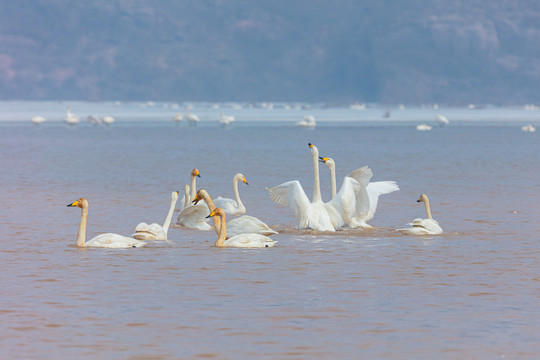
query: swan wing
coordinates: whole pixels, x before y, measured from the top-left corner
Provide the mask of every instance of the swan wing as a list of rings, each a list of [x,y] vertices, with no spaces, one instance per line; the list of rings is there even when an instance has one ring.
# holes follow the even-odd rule
[[[266,236],[258,234],[241,234],[230,238],[224,242],[224,246],[229,247],[257,248],[272,247],[274,246],[276,242]]]
[[[413,228],[397,229],[400,233],[408,235],[417,235],[440,234],[444,232],[436,220],[430,219],[424,219],[418,218],[414,220],[409,224]]]
[[[208,223],[206,218],[210,213],[206,205],[201,205],[197,204],[188,206],[179,214],[177,220],[177,224],[185,227],[198,229],[201,230],[209,230],[213,227]]]
[[[294,181],[289,181],[272,188],[266,188],[270,193],[271,200],[284,206],[287,206],[294,212],[299,228],[304,229],[309,227],[310,214],[312,205],[298,180],[292,180]]]
[[[331,201],[325,204],[332,223],[335,229],[341,228],[345,225],[350,226],[355,213],[356,203],[356,193],[360,191],[361,185],[354,179],[349,177],[345,177],[339,191]]]
[[[262,235],[271,235],[278,233],[272,229],[266,224],[260,220],[254,217],[246,215],[244,215],[228,221],[227,222],[227,235],[230,237],[244,233],[254,233]]]
[[[238,205],[236,201],[232,199],[228,198],[224,198],[220,196],[219,197],[214,200],[213,199],[215,207],[219,207],[223,209],[224,210],[226,214],[233,214],[238,211]]]
[[[85,247],[91,247],[114,248],[123,248],[142,247],[148,243],[141,241],[128,237],[116,234],[110,233],[104,233],[106,234],[101,234],[86,242]]]
[[[362,167],[357,169],[348,174],[347,177],[349,177],[355,179],[358,183],[364,187],[367,187],[373,175],[372,171],[369,167],[365,166]]]
[[[370,208],[367,217],[363,220],[366,221],[370,220],[373,218],[377,208],[378,203],[378,199],[380,195],[388,194],[399,190],[399,187],[395,181],[381,181],[369,183],[366,188],[369,198],[369,204]]]

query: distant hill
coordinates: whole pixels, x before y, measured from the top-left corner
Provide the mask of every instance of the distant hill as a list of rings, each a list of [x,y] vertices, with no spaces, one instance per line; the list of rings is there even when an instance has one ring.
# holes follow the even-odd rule
[[[177,0],[173,1],[113,0],[78,1],[56,0],[16,1],[0,0],[0,99],[162,100],[173,101],[300,101],[408,103],[434,102],[451,104],[540,102],[540,1],[456,0],[452,1],[328,0],[253,1],[243,0]]]

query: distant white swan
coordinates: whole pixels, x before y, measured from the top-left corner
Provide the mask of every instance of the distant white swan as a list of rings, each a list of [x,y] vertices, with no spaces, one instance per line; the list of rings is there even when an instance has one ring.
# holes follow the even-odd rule
[[[413,227],[411,228],[396,229],[401,233],[407,235],[420,235],[439,234],[444,233],[442,229],[439,225],[437,221],[433,219],[431,213],[430,209],[429,200],[426,194],[422,194],[416,202],[424,202],[426,211],[426,215],[427,219],[416,218],[413,222],[409,224]]]
[[[534,132],[536,131],[535,127],[531,124],[529,124],[520,128],[524,132]]]
[[[197,125],[199,121],[199,117],[195,114],[190,113],[190,106],[186,107],[186,116],[185,116],[190,126],[195,126]]]
[[[316,127],[316,122],[315,117],[311,115],[306,115],[308,116],[304,116],[303,120],[300,121],[296,123],[296,126],[309,128],[312,129]]]
[[[227,234],[227,228],[226,215],[224,210],[218,207],[213,210],[207,217],[219,216],[221,221],[218,239],[216,241],[215,246],[220,247],[230,247],[253,248],[258,248],[273,247],[276,242],[264,235],[256,234],[252,233],[236,235],[231,237],[226,240]]]
[[[111,116],[104,116],[102,119],[103,124],[107,125],[108,126],[115,122],[115,119]]]
[[[416,128],[419,131],[427,131],[432,130],[432,127],[430,125],[424,124],[419,124],[421,125],[417,125]]]
[[[440,114],[436,114],[436,118],[437,120],[442,126],[447,125],[451,122],[444,116]]]
[[[140,223],[136,226],[135,233],[132,237],[139,240],[167,240],[168,231],[172,218],[175,206],[178,199],[178,191],[171,193],[171,201],[169,210],[163,225],[153,223],[149,225],[146,223]]]
[[[298,229],[312,229],[318,231],[334,231],[344,223],[335,210],[329,213],[329,208],[322,200],[320,188],[319,169],[319,164],[318,159],[319,153],[317,148],[310,143],[309,146],[312,155],[313,169],[314,185],[312,201],[310,202],[301,185],[298,180],[289,181],[272,188],[267,189],[270,193],[271,200],[284,206],[288,206],[294,213],[297,223]],[[336,198],[331,201],[337,202],[341,199]]]
[[[182,120],[182,115],[180,113],[176,113],[174,116],[173,121],[177,124],[179,124]]]
[[[362,227],[363,228],[371,228],[367,221],[373,219],[378,205],[378,199],[380,195],[388,194],[399,190],[399,187],[395,181],[389,181],[369,182],[373,175],[371,169],[365,166],[355,170],[346,176],[357,181],[359,185],[350,190],[354,192],[355,201],[354,214],[351,218],[347,213],[342,213],[346,226],[352,228]],[[332,199],[336,198],[337,193],[335,169],[335,162],[332,158],[326,157],[320,157],[320,161],[324,163],[329,168],[331,176],[331,187]],[[344,181],[342,187],[349,185],[351,183]],[[351,193],[349,192],[347,196],[351,197]],[[340,192],[344,191],[340,188]]]
[[[86,199],[82,198],[66,206],[71,207],[77,207],[81,208],[81,218],[76,241],[76,245],[80,247],[92,247],[115,248],[123,248],[140,247],[145,245],[148,243],[128,237],[111,233],[100,234],[87,242],[85,241],[86,233],[86,228],[88,212],[88,203]]]
[[[247,185],[249,185],[244,175],[238,172],[233,178],[233,190],[235,199],[223,198],[220,196],[214,200],[215,206],[221,208],[228,214],[237,215],[241,215],[246,213],[246,209],[240,198],[238,188],[238,181],[241,181]]]
[[[36,116],[31,119],[32,124],[39,125],[46,121],[46,118],[42,116]]]
[[[235,117],[233,116],[227,116],[222,114],[224,113],[220,113],[220,116],[219,123],[224,126],[230,125],[231,123],[235,121]]]
[[[271,235],[278,233],[272,229],[266,224],[260,220],[254,217],[246,215],[242,215],[229,221],[227,227],[227,236],[230,237],[244,233],[255,233],[263,235]],[[213,211],[215,209],[215,205],[207,191],[203,189],[199,189],[193,203],[196,204],[202,199],[206,202],[209,212]],[[214,225],[214,229],[219,236],[220,223],[220,219],[217,215],[212,217]]]
[[[66,114],[66,116],[64,120],[68,125],[74,125],[79,124],[80,121],[78,116],[74,115],[71,111],[71,107],[69,105]]]

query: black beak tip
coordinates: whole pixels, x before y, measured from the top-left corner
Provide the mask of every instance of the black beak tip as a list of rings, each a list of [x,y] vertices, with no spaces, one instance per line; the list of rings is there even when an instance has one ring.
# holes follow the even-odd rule
[[[209,215],[207,216],[206,217],[206,218],[210,218],[212,216]]]
[[[422,201],[418,200],[417,200],[418,203]]]
[[[250,184],[246,181],[245,184],[248,185]]]
[[[308,143],[308,146],[312,146],[312,144],[310,143]]]
[[[196,176],[200,178],[201,177],[199,173],[198,175]]]

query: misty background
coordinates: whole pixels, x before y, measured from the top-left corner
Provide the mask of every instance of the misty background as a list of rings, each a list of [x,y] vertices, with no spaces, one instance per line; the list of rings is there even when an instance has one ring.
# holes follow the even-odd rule
[[[150,100],[175,101],[320,101],[338,103],[364,102],[393,103],[442,103],[456,105],[475,103],[508,104],[540,102],[540,1],[518,1],[426,1],[422,0],[400,1],[329,0],[259,1],[240,0],[186,1],[97,0],[93,1],[52,0],[23,1],[0,0],[0,100]]]

